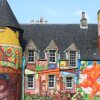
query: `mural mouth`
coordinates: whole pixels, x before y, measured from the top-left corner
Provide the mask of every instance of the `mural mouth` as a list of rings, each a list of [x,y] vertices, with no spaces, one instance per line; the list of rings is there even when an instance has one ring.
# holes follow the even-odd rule
[[[8,88],[8,81],[4,79],[0,79],[0,93],[1,93],[5,92]]]

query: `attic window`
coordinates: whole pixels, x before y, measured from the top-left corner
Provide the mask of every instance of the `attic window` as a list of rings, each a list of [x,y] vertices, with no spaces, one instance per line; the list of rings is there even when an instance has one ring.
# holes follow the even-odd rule
[[[35,58],[35,54],[34,50],[28,50],[28,63],[34,63]]]
[[[56,50],[49,50],[49,62],[54,63],[56,62]]]

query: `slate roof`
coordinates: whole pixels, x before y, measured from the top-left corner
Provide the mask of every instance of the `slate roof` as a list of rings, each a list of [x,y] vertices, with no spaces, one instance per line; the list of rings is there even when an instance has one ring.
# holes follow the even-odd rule
[[[100,59],[99,55],[97,58],[98,50],[97,52],[98,38],[98,32],[97,25],[95,24],[88,24],[88,28],[86,29],[81,29],[79,24],[21,24],[21,27],[24,31],[23,37],[23,41],[21,41],[22,45],[23,45],[23,49],[25,49],[27,43],[29,43],[31,39],[32,39],[36,47],[40,52],[40,59],[43,59],[44,57],[44,51],[49,45],[52,40],[54,41],[54,44],[56,44],[56,47],[59,48],[61,57],[61,59],[65,59],[65,53],[64,51],[73,43],[75,43],[76,48],[81,51],[80,52],[81,60],[92,60],[96,59],[98,60]],[[7,26],[13,27],[20,28],[20,26],[10,7],[7,1],[8,0],[0,0],[0,27],[4,27]]]
[[[20,28],[20,26],[17,20],[16,19],[16,18],[11,9],[7,1],[8,0],[0,0],[0,27],[3,27],[8,26],[13,27]]]
[[[98,57],[97,59],[95,55],[94,55],[97,50],[98,40],[98,33],[97,24],[90,24],[88,25],[88,29],[82,29],[80,28],[80,24],[21,24],[21,26],[24,31],[23,37],[24,39],[24,43],[22,44],[24,44],[23,48],[25,48],[25,44],[26,44],[32,39],[36,45],[36,46],[40,52],[39,51],[40,55],[40,59],[43,59],[44,57],[44,52],[43,52],[48,46],[52,40],[55,41],[56,44],[60,51],[61,59],[65,59],[65,54],[64,52],[74,41],[76,48],[80,50],[80,54],[81,60],[94,60],[94,59],[98,60],[100,58]]]
[[[49,50],[59,50],[59,49],[53,39],[44,51]]]

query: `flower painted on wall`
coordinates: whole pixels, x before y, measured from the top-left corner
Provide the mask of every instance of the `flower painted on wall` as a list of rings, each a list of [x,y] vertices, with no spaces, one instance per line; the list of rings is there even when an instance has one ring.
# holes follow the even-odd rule
[[[100,64],[96,64],[98,63],[94,61],[92,65],[89,67],[87,66],[84,70],[83,68],[82,75],[85,75],[86,77],[87,78],[83,79],[84,80],[80,82],[79,86],[82,87],[86,92],[86,89],[88,89],[87,92],[89,89],[87,88],[91,88],[90,89],[90,92],[87,93],[90,93],[90,97],[92,98],[98,93],[100,93],[100,81],[98,81],[100,78]]]
[[[8,48],[10,49],[7,49],[7,53],[10,54],[12,52],[12,48]]]

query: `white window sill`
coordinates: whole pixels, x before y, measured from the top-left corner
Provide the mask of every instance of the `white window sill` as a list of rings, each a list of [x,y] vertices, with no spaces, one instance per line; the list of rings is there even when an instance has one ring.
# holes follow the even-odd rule
[[[51,64],[56,64],[56,62],[48,62]]]
[[[77,66],[71,66],[67,67],[67,69],[70,69],[77,68]]]
[[[36,88],[33,87],[31,88],[27,88],[27,90],[32,90]]]
[[[66,89],[73,89],[73,87],[66,87]]]
[[[34,64],[36,62],[27,62],[30,64]]]
[[[55,87],[48,87],[48,89],[53,90],[51,89],[55,89]]]

